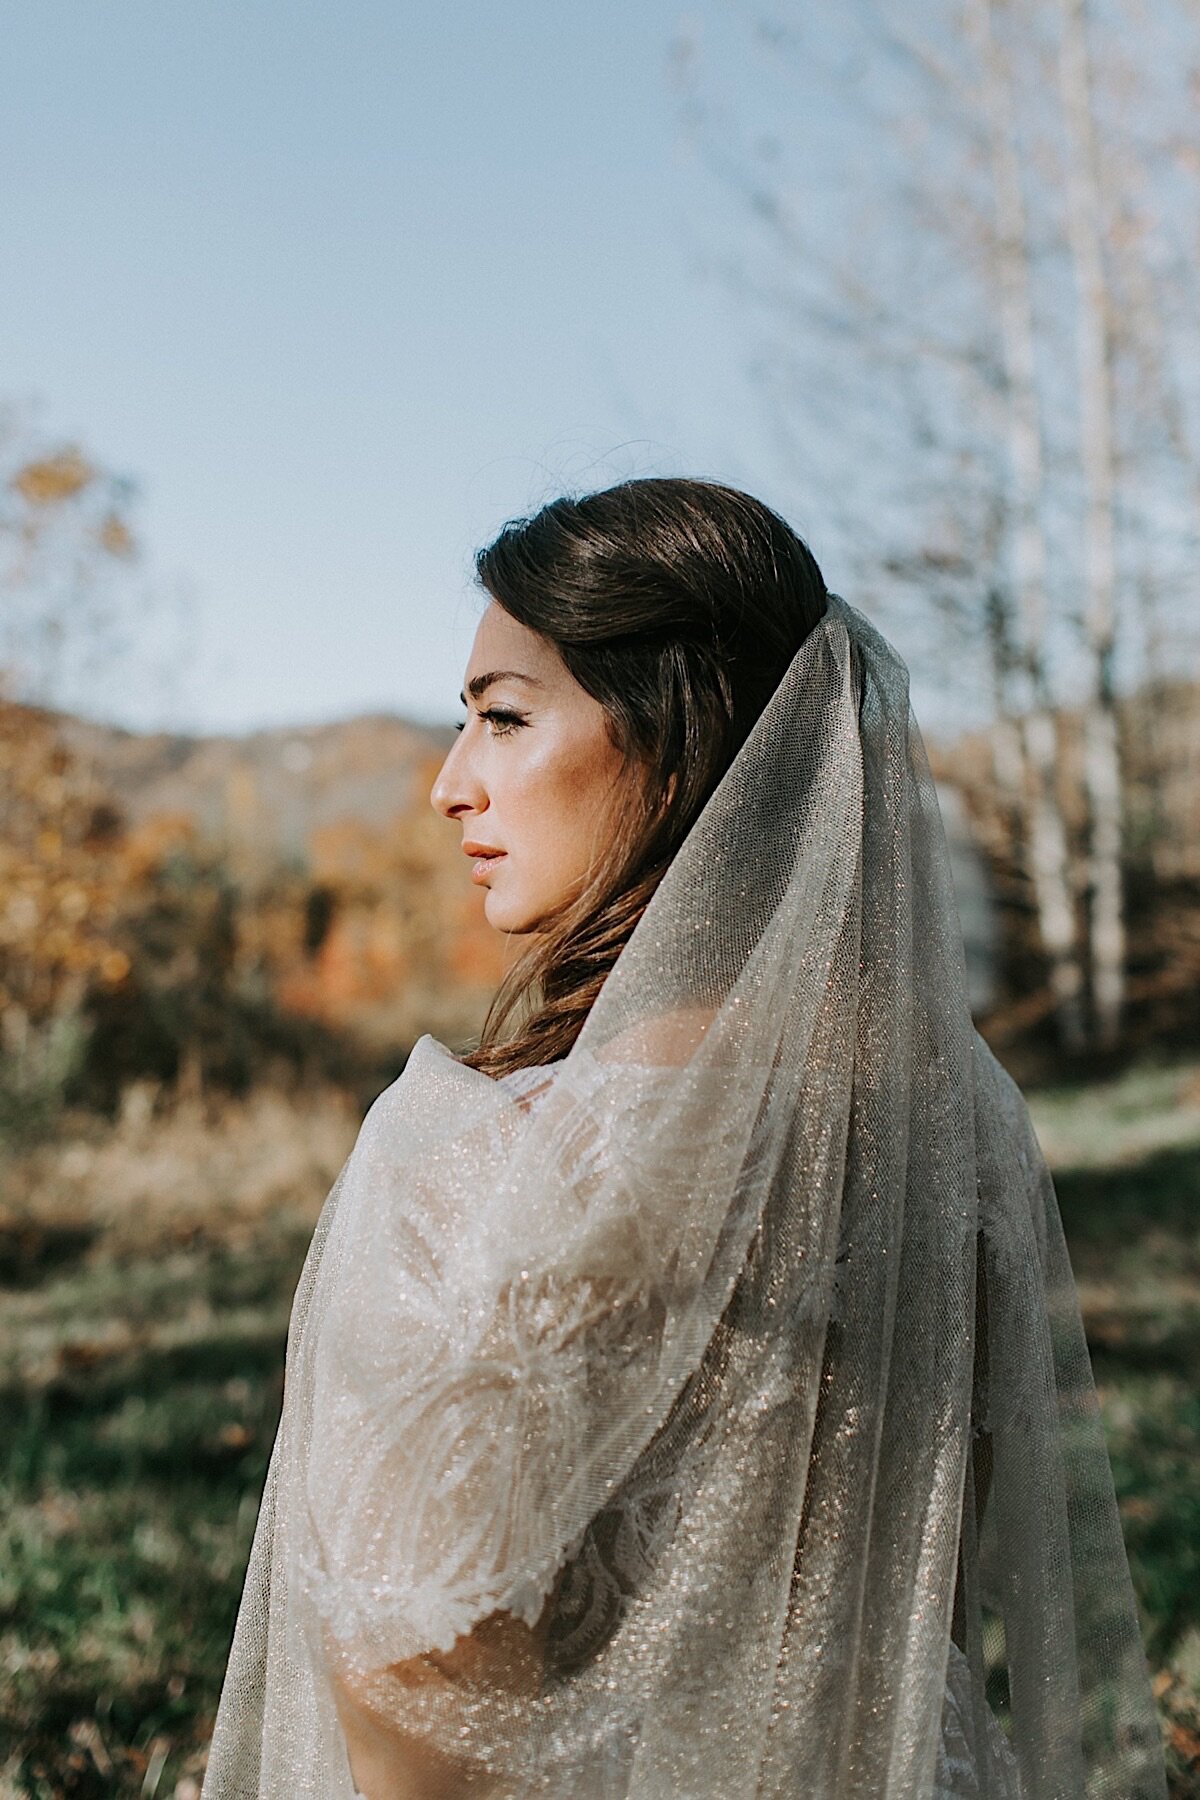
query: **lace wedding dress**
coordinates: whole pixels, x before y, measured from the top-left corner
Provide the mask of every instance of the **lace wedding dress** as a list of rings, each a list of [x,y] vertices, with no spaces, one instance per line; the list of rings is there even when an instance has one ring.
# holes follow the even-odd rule
[[[596,1654],[627,1607],[630,1596],[639,1592],[670,1534],[679,1528],[679,1465],[665,1479],[649,1456],[593,1525],[559,1577],[548,1641],[551,1668],[559,1672]],[[931,1800],[1023,1800],[1016,1763],[1000,1725],[973,1684],[970,1667],[960,1648],[951,1640]],[[544,1068],[518,1071],[499,1078],[518,1105],[532,1110],[545,1095],[554,1065]],[[831,1315],[836,1318],[840,1302],[836,1280]],[[642,1071],[653,1090],[654,1070]],[[982,1735],[977,1729],[981,1714],[985,1721]]]

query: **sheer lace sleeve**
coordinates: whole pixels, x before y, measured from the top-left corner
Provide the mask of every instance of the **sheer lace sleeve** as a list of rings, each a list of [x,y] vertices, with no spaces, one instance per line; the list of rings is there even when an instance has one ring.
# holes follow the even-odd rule
[[[306,1484],[308,1524],[298,1547],[297,1572],[342,1660],[351,1669],[377,1668],[428,1650],[444,1651],[492,1611],[505,1610],[533,1625],[564,1559],[657,1424],[692,1357],[680,1345],[690,1333],[700,1343],[715,1246],[683,1189],[638,1188],[636,1146],[661,1132],[663,1107],[680,1106],[678,1070],[577,1055],[567,1083],[538,1070],[497,1084],[456,1063],[435,1040],[425,1039],[406,1078],[371,1110],[356,1147],[351,1196],[329,1248],[304,1347],[312,1393]],[[450,1092],[462,1130],[413,1149],[422,1114],[432,1122]],[[715,1132],[707,1148],[710,1159],[737,1152]]]

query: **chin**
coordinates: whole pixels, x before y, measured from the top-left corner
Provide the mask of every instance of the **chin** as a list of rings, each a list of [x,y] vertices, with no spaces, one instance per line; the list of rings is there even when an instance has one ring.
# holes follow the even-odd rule
[[[511,935],[524,933],[532,929],[527,909],[514,905],[509,897],[497,895],[490,888],[486,894],[483,911],[488,924],[498,931]]]
[[[536,932],[546,913],[546,908],[520,902],[510,895],[499,893],[488,887],[484,902],[484,914],[488,924],[498,931],[510,935],[522,935]]]

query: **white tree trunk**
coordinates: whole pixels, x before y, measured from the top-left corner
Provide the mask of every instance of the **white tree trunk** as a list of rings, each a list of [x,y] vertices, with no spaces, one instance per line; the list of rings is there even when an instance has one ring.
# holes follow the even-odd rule
[[[1122,775],[1112,668],[1115,637],[1115,550],[1110,301],[1102,253],[1101,184],[1096,146],[1085,0],[1062,0],[1060,82],[1068,148],[1067,226],[1076,284],[1081,447],[1086,499],[1084,562],[1085,586],[1085,633],[1090,665],[1090,687],[1084,715],[1084,769],[1090,809],[1092,1001],[1096,1033],[1101,1044],[1112,1044],[1119,1034],[1125,982],[1125,929],[1122,887]]]
[[[1043,520],[1044,452],[1037,378],[1027,220],[1014,118],[1011,73],[996,31],[997,0],[973,0],[972,20],[982,62],[995,228],[993,255],[1005,376],[1005,426],[1012,495],[1012,561],[1019,619],[1015,656],[1018,678],[1017,711],[1024,772],[1022,813],[1029,871],[1060,1033],[1066,1045],[1078,1049],[1084,1040],[1083,977],[1065,824],[1056,789],[1059,754],[1057,723],[1050,704],[1044,651],[1047,553]]]

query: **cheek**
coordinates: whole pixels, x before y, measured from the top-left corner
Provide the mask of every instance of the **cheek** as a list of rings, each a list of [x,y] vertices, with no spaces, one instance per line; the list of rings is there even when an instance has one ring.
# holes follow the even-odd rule
[[[578,755],[573,764],[562,769],[557,788],[554,809],[561,825],[565,858],[579,867],[592,862],[601,854],[612,832],[614,803],[618,800],[620,789],[613,786],[621,780],[622,760],[606,745],[591,747]]]
[[[570,743],[542,751],[528,763],[510,790],[511,819],[525,843],[536,843],[541,863],[559,868],[584,863],[596,853],[597,838],[612,798],[613,783],[619,779],[621,759],[606,739],[601,743]]]

